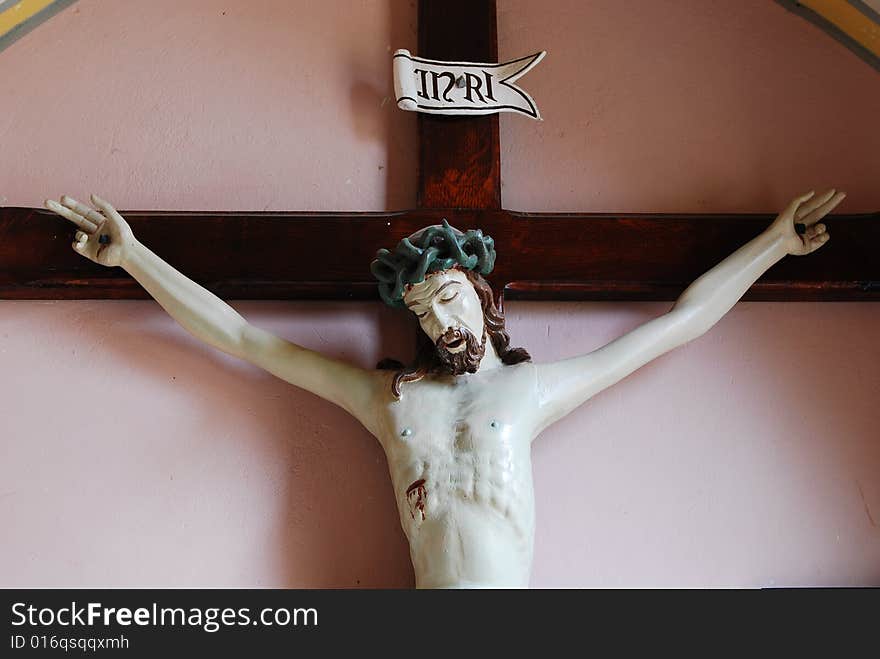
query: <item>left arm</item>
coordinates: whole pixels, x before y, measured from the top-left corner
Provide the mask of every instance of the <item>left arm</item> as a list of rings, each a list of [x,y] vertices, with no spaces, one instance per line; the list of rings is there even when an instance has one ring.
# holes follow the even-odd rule
[[[721,319],[764,272],[788,254],[803,255],[816,250],[829,239],[826,229],[819,221],[841,202],[845,195],[831,190],[819,196],[810,193],[797,198],[780,214],[769,228],[693,282],[678,299],[670,311],[589,354],[537,366],[539,402],[542,420],[539,430],[564,416],[596,394],[666,352],[699,337]],[[807,225],[803,235],[796,232],[794,222]]]

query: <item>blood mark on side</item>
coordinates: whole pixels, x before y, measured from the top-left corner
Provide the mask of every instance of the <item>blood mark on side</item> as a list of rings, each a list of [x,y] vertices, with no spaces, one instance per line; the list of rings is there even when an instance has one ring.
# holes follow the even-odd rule
[[[420,479],[415,481],[407,488],[406,493],[407,499],[410,505],[410,512],[413,519],[415,519],[415,511],[418,510],[421,515],[422,520],[426,520],[425,510],[426,498],[427,494],[425,486],[425,479]]]

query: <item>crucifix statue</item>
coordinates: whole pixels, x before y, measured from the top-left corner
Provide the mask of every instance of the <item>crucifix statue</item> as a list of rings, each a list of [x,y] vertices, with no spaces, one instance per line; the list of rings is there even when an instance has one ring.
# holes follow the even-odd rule
[[[877,214],[847,217],[829,247],[809,259],[785,259],[814,252],[830,239],[824,219],[845,197],[836,190],[803,194],[774,217],[751,215],[617,215],[582,213],[518,213],[502,209],[498,116],[448,117],[420,115],[417,209],[382,213],[202,213],[120,212],[94,195],[89,206],[66,196],[45,204],[50,211],[0,207],[0,297],[26,299],[153,298],[195,337],[342,407],[378,439],[388,460],[394,494],[419,587],[525,586],[529,583],[535,522],[530,444],[546,427],[648,362],[708,331],[743,295],[762,300],[877,300],[880,289],[875,249],[880,234]],[[222,299],[376,299],[410,314],[420,329],[413,363],[383,361],[374,369],[343,363],[253,326]],[[550,300],[675,300],[669,311],[594,351],[551,363],[538,363],[507,334],[502,300],[516,298]],[[420,1],[418,55],[431,59],[482,62],[497,61],[495,0]],[[76,224],[72,251],[61,224]],[[341,258],[326,258],[328,235]]]
[[[251,325],[221,299],[177,271],[138,241],[127,222],[108,202],[92,195],[93,208],[66,196],[45,206],[78,226],[73,249],[103,266],[122,266],[176,320],[195,337],[342,407],[378,439],[387,457],[401,524],[407,537],[418,586],[433,588],[486,587],[526,587],[530,576],[534,536],[534,506],[530,444],[545,428],[654,358],[697,337],[713,326],[766,270],[787,255],[806,255],[825,244],[830,236],[821,220],[846,196],[832,189],[817,195],[813,191],[793,200],[767,229],[691,284],[668,312],[593,352],[550,363],[534,364],[525,348],[512,348],[503,315],[485,278],[496,263],[495,240],[478,229],[458,230],[447,223],[428,226],[401,240],[393,250],[380,249],[371,267],[384,303],[407,310],[417,317],[423,336],[414,365],[386,364],[373,371],[331,359]]]

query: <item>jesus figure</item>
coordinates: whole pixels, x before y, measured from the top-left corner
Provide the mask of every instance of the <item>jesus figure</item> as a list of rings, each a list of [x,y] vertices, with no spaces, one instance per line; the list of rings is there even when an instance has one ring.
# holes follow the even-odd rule
[[[393,251],[380,249],[372,266],[383,302],[413,312],[424,333],[413,366],[385,363],[373,371],[334,360],[251,325],[229,305],[167,264],[136,239],[126,221],[109,203],[93,195],[91,207],[66,196],[45,206],[78,226],[73,247],[80,254],[104,266],[122,266],[179,324],[196,337],[342,407],[376,437],[386,454],[402,527],[408,539],[418,588],[527,587],[530,575],[535,524],[530,444],[548,426],[653,359],[696,338],[713,326],[767,269],[787,255],[808,255],[830,239],[822,220],[846,195],[833,189],[818,195],[811,192],[792,200],[767,229],[692,283],[667,312],[593,352],[551,363],[535,364],[523,348],[511,348],[503,317],[483,276],[492,270],[496,257],[493,240],[478,230],[459,231],[446,224],[427,227],[402,240]]]

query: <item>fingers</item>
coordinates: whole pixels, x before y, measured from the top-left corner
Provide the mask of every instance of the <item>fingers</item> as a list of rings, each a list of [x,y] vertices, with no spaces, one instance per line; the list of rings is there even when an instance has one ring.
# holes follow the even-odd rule
[[[795,216],[796,221],[801,221],[801,218],[805,216],[817,208],[831,199],[834,195],[836,191],[833,188],[821,194],[813,197],[799,206]]]
[[[819,223],[807,227],[802,237],[803,249],[796,253],[807,254],[814,252],[827,242],[830,238],[826,225]]]
[[[792,200],[788,207],[782,212],[785,214],[790,214],[790,216],[793,216],[802,203],[807,202],[815,193],[814,191],[810,191],[810,192],[800,196]]]
[[[45,208],[54,212],[71,221],[87,233],[94,233],[97,229],[97,225],[85,217],[53,200],[46,200],[44,203]]]
[[[815,224],[834,209],[837,205],[841,203],[846,196],[845,192],[836,192],[827,200],[816,207],[807,214],[798,220],[808,226]]]
[[[804,234],[804,240],[811,240],[822,235],[826,235],[827,236],[826,232],[827,228],[824,224],[819,223],[808,227],[807,228]]]
[[[106,201],[94,194],[90,194],[90,198],[93,204],[102,211],[108,217],[112,216],[119,221],[124,221],[120,214],[116,210],[115,208]]]
[[[87,218],[97,226],[99,226],[105,222],[106,218],[97,211],[82,203],[66,195],[61,197],[62,205],[78,213],[78,214]]]
[[[77,231],[76,233],[74,242],[72,244],[73,248],[77,251],[84,251],[87,245],[88,241],[89,235],[82,231]]]
[[[830,238],[829,234],[824,232],[811,239],[808,243],[811,251],[813,251],[817,249],[826,243]]]

